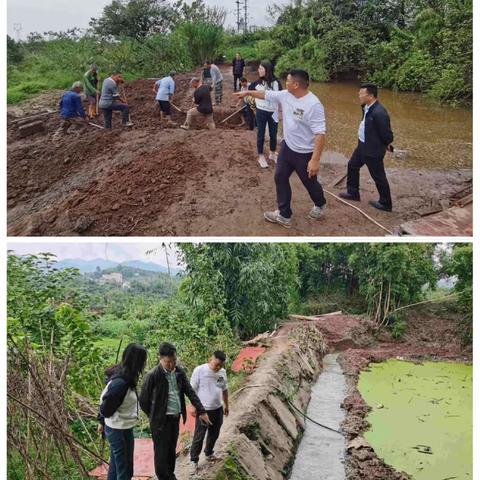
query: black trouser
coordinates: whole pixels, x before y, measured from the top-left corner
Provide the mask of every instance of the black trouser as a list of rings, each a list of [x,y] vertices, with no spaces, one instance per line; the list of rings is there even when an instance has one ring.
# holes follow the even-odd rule
[[[248,126],[249,130],[254,130],[255,126],[255,119],[254,114],[249,105],[245,104],[245,105],[242,111],[242,114]]]
[[[158,101],[161,112],[165,113],[166,116],[170,116],[171,114],[171,106],[170,101],[158,100],[160,101]]]
[[[158,480],[175,480],[174,469],[175,471],[176,453],[176,449],[179,433],[179,415],[167,415],[163,425],[160,428],[152,429],[152,437],[154,449],[154,458],[155,472]]]
[[[129,121],[129,109],[128,105],[121,103],[113,103],[110,108],[102,108],[104,117],[104,125],[106,129],[112,129],[112,111],[115,110],[121,111],[122,115],[122,123],[125,124]]]
[[[240,83],[240,79],[241,79],[243,75],[242,74],[238,74],[234,73],[233,75],[234,79],[234,91],[237,91],[237,80],[238,82],[238,88],[239,90],[241,85]]]
[[[265,132],[267,124],[269,129],[269,137],[270,151],[275,151],[277,146],[277,139],[278,123],[274,121],[273,116],[273,112],[266,111],[261,109],[257,108],[256,112],[257,134],[257,148],[258,154],[262,154],[264,150]]]
[[[208,425],[197,416],[195,426],[195,431],[190,451],[190,455],[191,461],[198,463],[206,432],[208,431],[204,453],[208,456],[214,453],[214,446],[218,438],[223,421],[223,406],[218,409],[214,410],[208,410],[207,413],[212,424],[213,425]]]
[[[316,206],[320,207],[324,206],[326,202],[322,187],[318,181],[317,176],[309,178],[307,170],[307,166],[312,156],[313,152],[309,153],[298,153],[290,149],[283,140],[276,167],[275,178],[278,206],[281,215],[285,218],[290,218],[292,214],[291,203],[292,192],[289,180],[291,174],[295,171],[307,190],[312,200]]]
[[[380,197],[379,202],[388,208],[392,208],[392,203],[389,184],[386,175],[384,164],[384,156],[380,157],[374,157],[365,155],[365,147],[363,143],[359,141],[359,143],[348,163],[347,182],[347,192],[353,195],[359,195],[359,190],[360,168],[366,164],[370,174],[376,185]]]

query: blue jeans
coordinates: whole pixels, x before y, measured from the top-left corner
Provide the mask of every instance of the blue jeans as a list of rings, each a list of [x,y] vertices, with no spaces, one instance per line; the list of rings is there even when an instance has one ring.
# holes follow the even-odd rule
[[[269,112],[258,108],[256,110],[256,119],[258,131],[257,132],[257,148],[258,154],[262,154],[264,149],[265,136],[266,126],[268,122],[270,142],[270,151],[275,151],[277,146],[277,139],[278,123],[274,121],[273,116],[273,112]]]
[[[110,446],[110,455],[108,475],[108,480],[131,480],[134,472],[134,443],[133,428],[123,430],[110,428],[105,424],[105,433]]]
[[[107,130],[112,128],[112,114],[113,110],[121,111],[122,115],[122,123],[125,124],[129,121],[129,109],[128,105],[121,103],[113,103],[110,108],[102,108],[103,112],[104,120],[104,126]]]

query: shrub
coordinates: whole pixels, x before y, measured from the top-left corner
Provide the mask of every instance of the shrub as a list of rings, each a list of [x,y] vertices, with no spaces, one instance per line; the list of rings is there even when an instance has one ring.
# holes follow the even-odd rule
[[[437,71],[435,63],[433,59],[429,54],[419,51],[415,51],[407,58],[405,62],[401,65],[396,73],[395,87],[401,90],[408,91],[425,91],[429,89],[437,77]]]
[[[304,45],[295,49],[290,50],[285,54],[280,57],[276,65],[277,73],[282,76],[285,76],[289,70],[296,68],[301,68],[309,72],[311,79],[317,81],[325,81],[330,80],[325,65],[326,55],[320,41],[312,38]]]
[[[185,22],[179,26],[177,32],[179,36],[178,38],[182,38],[189,49],[192,61],[196,65],[201,65],[207,59],[215,59],[219,55],[223,41],[223,28],[215,25],[203,22],[194,23],[192,22]]]
[[[255,53],[255,58],[260,59],[268,59],[274,63],[281,56],[284,51],[284,49],[280,43],[275,41],[272,39],[264,39],[266,40],[261,40],[256,44]]]
[[[449,65],[442,69],[440,75],[436,75],[436,80],[427,92],[432,97],[444,103],[448,103],[454,105],[459,105],[471,102],[472,98],[472,89],[471,84],[467,83],[464,78],[458,74],[458,68],[454,65]]]

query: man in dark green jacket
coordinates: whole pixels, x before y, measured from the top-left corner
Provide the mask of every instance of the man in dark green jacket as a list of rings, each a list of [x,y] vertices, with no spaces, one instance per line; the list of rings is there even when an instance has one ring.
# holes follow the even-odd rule
[[[184,370],[176,364],[176,349],[171,343],[161,343],[159,349],[159,364],[146,375],[142,385],[139,401],[141,408],[149,418],[154,446],[154,454],[155,472],[158,480],[176,480],[174,473],[176,457],[176,448],[179,432],[179,420],[181,415],[185,424],[187,418],[185,396],[189,398],[195,408],[200,419],[209,424],[211,423],[204,407],[192,387]]]
[[[96,64],[92,64],[90,68],[84,75],[83,81],[84,85],[84,91],[88,101],[88,115],[90,119],[98,115],[97,108],[97,96],[99,93],[98,85],[99,81],[97,72],[98,68]]]

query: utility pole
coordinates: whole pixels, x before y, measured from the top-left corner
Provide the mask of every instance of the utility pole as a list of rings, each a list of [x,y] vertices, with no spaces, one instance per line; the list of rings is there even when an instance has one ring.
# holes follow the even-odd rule
[[[236,0],[237,8],[237,33],[241,32],[240,31],[241,22],[240,17],[240,0]]]
[[[22,28],[22,24],[20,23],[13,23],[13,30],[14,30],[16,34],[16,38],[17,42],[19,42],[21,38],[20,39]]]
[[[244,0],[244,33],[246,34],[248,31],[248,0]]]

